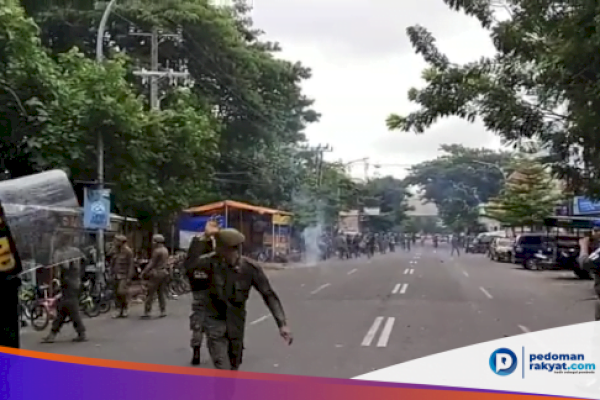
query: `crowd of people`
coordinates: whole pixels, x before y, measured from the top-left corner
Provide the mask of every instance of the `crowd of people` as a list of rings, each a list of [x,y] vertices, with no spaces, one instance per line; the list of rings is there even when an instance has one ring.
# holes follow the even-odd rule
[[[192,291],[191,313],[189,327],[191,331],[192,365],[200,364],[200,351],[205,335],[208,349],[215,368],[237,370],[242,362],[243,343],[247,302],[251,288],[255,288],[262,296],[277,323],[281,336],[288,345],[292,344],[293,338],[281,303],[263,270],[251,260],[241,255],[241,246],[245,239],[244,235],[235,229],[221,229],[211,220],[203,234],[194,238],[183,263],[183,267]],[[43,338],[42,343],[53,343],[65,323],[72,322],[77,335],[73,342],[84,342],[88,340],[86,329],[80,314],[79,297],[82,285],[84,255],[73,243],[72,237],[67,234],[59,234],[53,260],[60,268],[60,294],[58,298],[56,317],[53,321],[49,334]],[[153,248],[151,258],[139,276],[148,283],[142,319],[150,319],[154,302],[158,299],[160,318],[167,316],[167,285],[170,274],[169,255],[163,235],[154,235],[152,242]],[[125,236],[115,236],[108,264],[108,275],[114,290],[116,311],[112,318],[127,318],[129,314],[129,292],[135,272],[134,256]]]

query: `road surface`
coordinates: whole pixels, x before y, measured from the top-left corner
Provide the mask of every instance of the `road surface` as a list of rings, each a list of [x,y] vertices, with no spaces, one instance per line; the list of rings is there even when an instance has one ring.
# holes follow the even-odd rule
[[[590,321],[593,316],[592,303],[583,300],[593,295],[590,281],[578,281],[570,272],[538,272],[526,271],[512,264],[495,263],[480,255],[464,255],[452,258],[448,250],[417,246],[409,253],[401,251],[366,259],[327,262],[315,267],[299,267],[282,271],[268,271],[271,282],[281,298],[295,336],[294,346],[287,347],[279,337],[275,323],[257,294],[253,292],[248,305],[248,321],[243,371],[349,378],[398,363],[473,344],[528,332]],[[168,303],[168,317],[163,319],[138,320],[142,307],[136,306],[127,320],[113,320],[105,316],[86,320],[90,342],[78,344],[69,341],[75,335],[71,326],[64,327],[55,344],[39,344],[43,333],[24,331],[22,335],[22,347],[26,349],[89,357],[180,366],[188,366],[191,354],[189,346],[189,295]],[[208,361],[201,367],[213,367]]]

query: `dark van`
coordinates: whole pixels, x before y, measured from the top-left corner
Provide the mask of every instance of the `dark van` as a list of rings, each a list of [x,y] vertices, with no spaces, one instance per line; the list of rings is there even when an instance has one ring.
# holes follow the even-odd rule
[[[524,233],[516,237],[514,248],[514,255],[513,262],[516,264],[525,264],[529,258],[533,257],[538,252],[541,250],[545,250],[548,244],[547,233]]]

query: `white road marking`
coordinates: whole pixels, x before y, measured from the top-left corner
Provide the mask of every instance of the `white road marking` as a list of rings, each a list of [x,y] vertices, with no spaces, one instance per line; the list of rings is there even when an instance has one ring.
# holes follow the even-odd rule
[[[467,277],[469,277],[469,274],[465,271],[463,269],[462,273]]]
[[[493,299],[493,297],[485,288],[481,287],[480,286],[480,290],[490,299]]]
[[[400,289],[401,285],[402,284],[396,284],[392,291],[392,294],[397,294]]]
[[[531,331],[526,327],[522,325],[518,325],[519,328],[525,333],[530,333]]]
[[[363,340],[361,344],[361,346],[366,347],[370,346],[379,328],[383,321],[384,317],[378,316],[380,317],[376,317],[373,324],[370,328]]]
[[[356,272],[357,270],[358,269],[354,269],[350,271],[346,274],[349,275],[350,275]]]
[[[410,274],[414,274],[414,271],[416,270],[412,269],[411,269],[409,273]]]
[[[404,274],[409,274],[410,273],[410,269],[406,268],[408,269],[405,269]]]
[[[400,291],[400,294],[402,294],[406,293],[408,286],[408,284],[407,283],[403,284],[403,285]]]
[[[265,316],[259,318],[254,321],[251,322],[250,325],[254,325],[266,320],[267,319],[269,318],[269,315],[265,315]]]
[[[388,343],[390,335],[392,331],[395,320],[396,319],[392,317],[388,317],[388,318],[381,333],[381,335],[377,344],[377,347],[386,347]]]
[[[332,284],[328,283],[323,285],[322,285],[310,293],[312,295],[313,295],[330,286]]]

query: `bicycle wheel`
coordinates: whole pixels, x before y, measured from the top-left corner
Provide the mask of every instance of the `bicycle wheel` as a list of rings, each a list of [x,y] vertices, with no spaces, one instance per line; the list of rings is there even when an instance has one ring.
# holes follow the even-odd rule
[[[100,308],[97,303],[96,303],[92,300],[94,299],[88,298],[81,305],[81,307],[85,315],[91,318],[94,318],[100,315]]]
[[[29,311],[30,315],[30,321],[33,328],[37,331],[43,331],[49,324],[50,320],[50,316],[47,309],[43,305],[39,304],[34,304]]]
[[[106,314],[107,313],[111,310],[112,306],[111,305],[111,301],[107,300],[102,300],[98,305],[99,312],[102,314]]]

